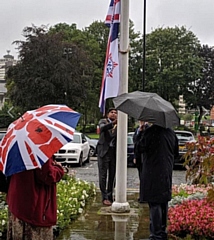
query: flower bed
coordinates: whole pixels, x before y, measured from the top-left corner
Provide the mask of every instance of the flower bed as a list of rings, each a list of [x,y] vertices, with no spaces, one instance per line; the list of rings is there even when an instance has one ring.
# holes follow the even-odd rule
[[[95,184],[89,183],[85,181],[75,178],[74,173],[71,177],[66,175],[64,179],[60,181],[57,185],[57,203],[58,207],[57,214],[57,224],[54,228],[54,233],[57,234],[71,222],[71,220],[76,219],[82,212],[85,208],[87,206],[87,202],[91,200],[96,194],[96,188]],[[5,194],[0,193],[0,238],[6,234],[7,228],[7,212],[8,208],[5,202]]]
[[[58,204],[57,216],[58,220],[56,228],[60,230],[64,228],[69,224],[72,219],[77,219],[78,215],[82,213],[86,206],[87,202],[91,200],[91,198],[95,196],[96,194],[96,188],[95,184],[86,182],[86,181],[81,180],[74,177],[69,177],[65,180],[61,180],[58,184],[57,189],[57,206]]]
[[[184,238],[187,239],[214,239],[214,203],[207,200],[207,192],[212,188],[212,184],[206,186],[204,185],[192,185],[182,184],[179,186],[173,186],[173,199],[169,202],[169,206],[168,219],[169,217],[168,226],[168,234],[179,237],[181,238],[173,238],[176,239]]]

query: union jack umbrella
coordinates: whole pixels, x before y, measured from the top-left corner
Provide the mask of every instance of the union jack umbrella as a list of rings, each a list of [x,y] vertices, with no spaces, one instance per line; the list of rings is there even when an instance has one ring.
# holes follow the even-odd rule
[[[46,105],[33,111],[28,111],[18,119],[12,123],[9,126],[6,134],[0,143],[0,170],[7,176],[27,170],[39,168],[56,152],[64,145],[72,140],[73,140],[73,134],[80,117],[79,113],[74,111],[65,105]]]

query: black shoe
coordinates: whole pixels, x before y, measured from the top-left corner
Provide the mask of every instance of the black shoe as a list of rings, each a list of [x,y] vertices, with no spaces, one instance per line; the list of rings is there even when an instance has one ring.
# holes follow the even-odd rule
[[[154,240],[156,239],[152,236],[149,236],[149,240]]]
[[[140,200],[140,198],[138,198],[138,202],[141,203],[148,203],[146,201]]]

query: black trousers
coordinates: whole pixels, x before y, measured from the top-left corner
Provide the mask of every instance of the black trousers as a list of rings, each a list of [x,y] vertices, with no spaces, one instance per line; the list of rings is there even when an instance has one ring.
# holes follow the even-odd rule
[[[158,203],[148,202],[150,211],[150,238],[156,240],[160,240],[158,239],[165,240],[167,239],[167,230],[166,232],[168,213],[168,202],[164,203]]]
[[[102,201],[104,200],[108,200],[112,202],[113,202],[113,192],[115,183],[116,163],[116,157],[115,148],[109,148],[109,149],[106,155],[103,157],[102,158],[98,156],[98,161],[99,181],[99,185],[102,196]]]
[[[140,157],[141,158],[136,158],[136,165],[138,172],[140,185],[139,186],[139,202],[143,202],[143,191],[142,187],[143,189],[142,180],[142,158]]]

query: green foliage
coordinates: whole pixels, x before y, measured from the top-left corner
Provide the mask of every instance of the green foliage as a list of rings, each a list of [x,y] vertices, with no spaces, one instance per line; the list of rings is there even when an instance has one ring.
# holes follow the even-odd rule
[[[58,219],[57,226],[60,230],[66,227],[70,223],[72,219],[76,219],[77,218],[79,214],[81,214],[87,203],[91,198],[95,196],[96,192],[95,191],[95,185],[82,180],[77,179],[74,177],[70,177],[69,179],[63,180],[60,181],[57,186],[57,203],[58,207],[57,214]]]
[[[208,109],[211,109],[212,105],[214,105],[214,87],[213,83],[214,79],[214,48],[207,45],[204,45],[200,47],[198,54],[200,58],[202,61],[202,68],[200,68],[201,73],[201,77],[197,79],[195,79],[194,84],[189,84],[188,87],[189,91],[187,94],[186,98],[186,102],[195,106],[196,107],[197,105],[200,109],[200,115],[199,122],[200,122],[202,115],[202,110],[203,112],[202,106]]]
[[[93,139],[99,139],[99,134],[94,134],[90,133],[92,134],[88,134],[86,135]]]
[[[174,130],[180,130],[189,131],[192,132],[196,137],[197,132],[192,128],[190,128],[184,125],[181,125],[176,127],[175,126]]]
[[[160,28],[156,29],[151,33],[147,35],[146,56],[146,90],[150,92],[155,92],[169,101],[173,103],[178,99],[179,94],[180,94],[187,90],[188,83],[190,83],[194,81],[200,77],[200,67],[202,66],[202,62],[198,55],[198,50],[200,45],[199,41],[193,33],[184,27],[176,27],[172,28],[169,27],[165,28]]]
[[[1,110],[0,111],[0,128],[7,129],[7,128],[10,124],[11,123],[17,118],[19,117],[19,109],[13,108],[11,109],[12,106],[10,102],[5,102],[5,103]],[[8,111],[11,110],[9,115]]]
[[[193,119],[193,115],[191,114],[184,114],[183,116],[182,114],[182,119],[186,121],[191,121]]]
[[[23,32],[26,41],[15,41],[18,45],[20,61],[14,66],[9,69],[7,75],[7,79],[8,95],[14,106],[20,106],[24,111],[36,108],[43,105],[52,103],[61,104],[65,103],[75,109],[81,104],[84,97],[85,82],[83,78],[84,73],[90,74],[90,70],[91,62],[86,52],[73,42],[66,42],[62,32],[56,33],[49,32],[46,26],[38,27],[33,26],[31,27],[26,27]]]
[[[187,147],[188,151],[185,155],[185,160],[184,165],[187,169],[186,174],[186,179],[190,181],[191,183],[196,184],[200,183],[201,184],[207,184],[211,182],[214,182],[214,138],[210,139],[205,137],[199,136],[197,142],[193,142],[187,143]],[[214,200],[214,186],[213,184],[213,189],[209,190],[208,198]]]
[[[4,193],[0,193],[0,239],[3,236],[5,236],[7,229],[7,224],[8,212],[6,202],[6,195]]]
[[[65,23],[60,23],[49,28],[45,26],[38,27],[34,26],[30,27],[26,27],[23,31],[24,41],[14,41],[18,46],[20,60],[18,64],[9,68],[7,76],[7,83],[8,95],[14,107],[19,107],[19,112],[22,113],[30,109],[34,109],[40,106],[51,103],[65,103],[82,114],[80,125],[84,130],[89,123],[96,124],[102,116],[99,111],[98,105],[109,30],[102,21],[94,21],[93,23],[81,30],[77,28],[76,24],[69,25]],[[201,47],[199,41],[195,35],[184,27],[177,27],[171,28],[158,28],[146,35],[146,68],[145,91],[156,92],[165,99],[170,101],[177,109],[178,105],[178,95],[183,94],[186,102],[191,109],[197,106],[205,106],[213,104],[213,61],[213,48],[205,47]],[[134,24],[130,19],[129,37],[130,41],[129,62],[129,84],[128,88],[129,92],[142,89],[143,44],[143,36],[134,30]],[[112,99],[108,99],[106,105],[107,108],[112,105]],[[130,126],[133,127],[133,121]]]
[[[79,127],[78,126],[77,130],[84,133],[95,133],[96,131],[96,125],[85,125],[87,126]]]
[[[0,128],[7,128],[10,124],[10,123],[14,121],[15,120],[8,115],[9,114],[1,113],[0,111]]]
[[[85,51],[91,64],[90,67],[90,72],[85,69],[82,78],[84,82],[84,87],[83,91],[82,100],[78,107],[78,111],[82,113],[82,117],[80,120],[80,124],[83,129],[88,123],[97,123],[100,117],[100,113],[98,107],[98,103],[99,97],[102,78],[103,68],[105,59],[105,55],[109,30],[110,29],[105,26],[104,22],[95,21],[89,26],[82,30],[76,29],[76,25],[73,24],[70,26],[66,24],[59,24],[54,26],[50,31],[56,33],[65,32],[66,41],[72,41],[82,49]]]
[[[189,196],[189,194],[183,189],[182,189],[177,193],[173,193],[172,196],[174,198],[176,196],[184,197],[185,198]]]

